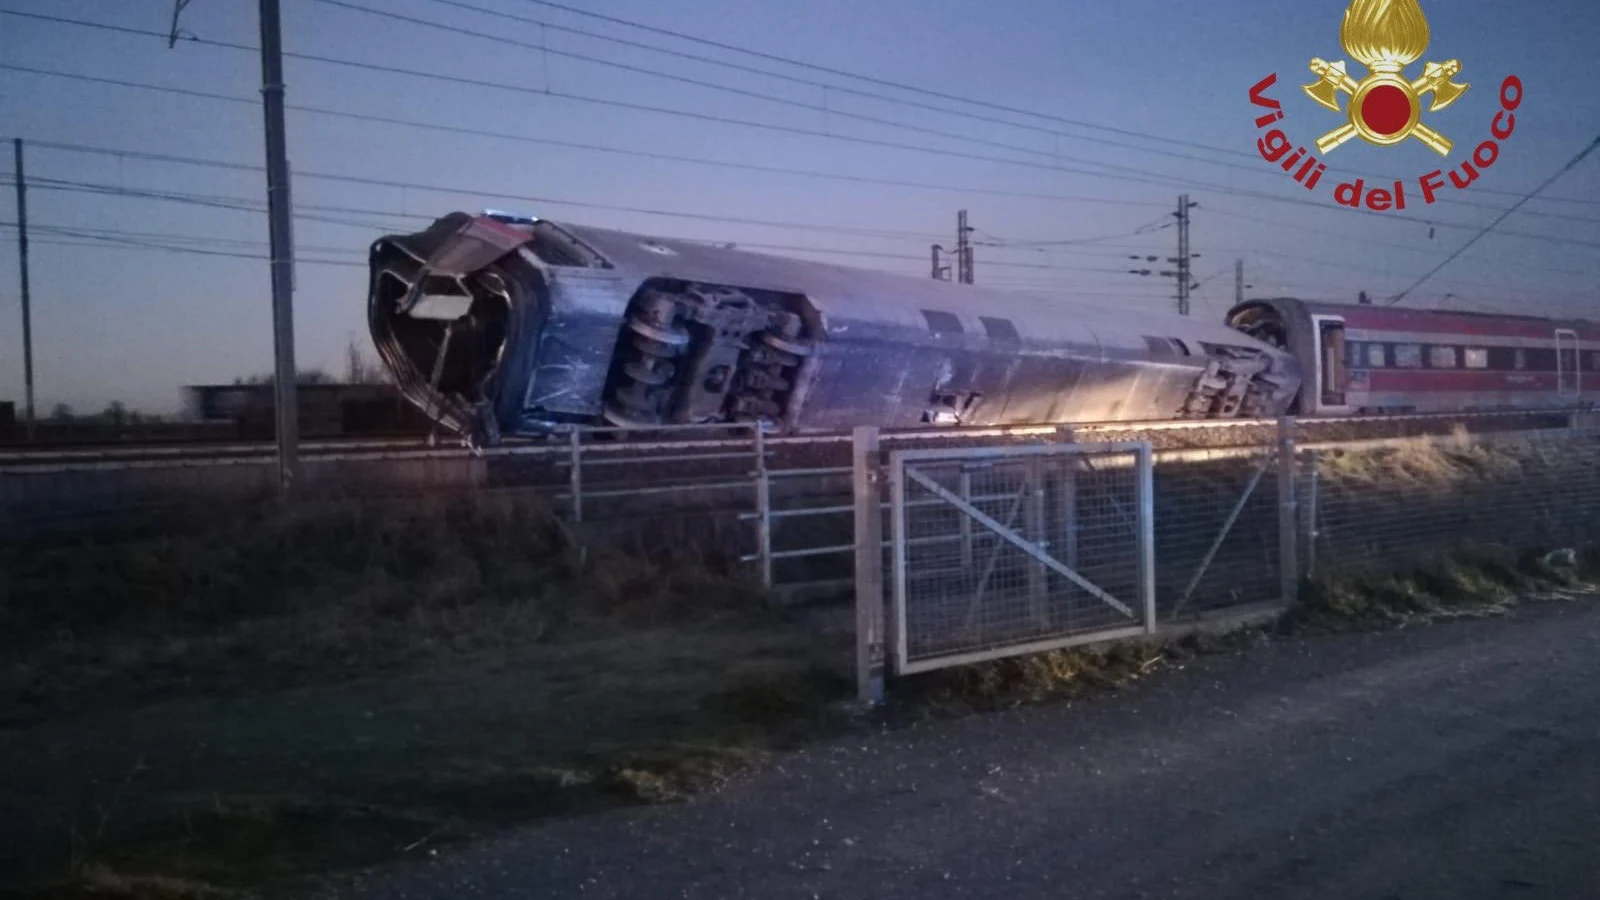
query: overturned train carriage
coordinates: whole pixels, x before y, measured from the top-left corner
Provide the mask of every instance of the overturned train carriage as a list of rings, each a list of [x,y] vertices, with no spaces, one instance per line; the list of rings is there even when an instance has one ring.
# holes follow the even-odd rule
[[[406,395],[442,425],[484,445],[508,436],[540,436],[572,424],[659,425],[763,421],[781,432],[836,431],[859,425],[898,427],[1271,416],[1286,411],[1299,388],[1300,372],[1291,354],[1219,324],[1145,311],[1116,311],[1059,300],[548,221],[454,213],[418,233],[383,237],[372,246],[369,321],[375,344]]]

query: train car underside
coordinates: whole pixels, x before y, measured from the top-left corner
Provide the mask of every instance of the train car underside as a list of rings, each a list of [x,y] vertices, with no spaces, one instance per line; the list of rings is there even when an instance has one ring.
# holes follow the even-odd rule
[[[1286,410],[1300,382],[1290,359],[1240,342],[1182,342],[1131,349],[1026,339],[1027,322],[996,336],[958,327],[941,333],[903,315],[824,314],[805,291],[773,289],[729,277],[726,281],[627,271],[580,237],[588,232],[543,222],[520,225],[454,213],[419,234],[383,238],[372,247],[369,323],[378,352],[406,395],[438,423],[480,445],[497,443],[503,435],[538,436],[572,425],[612,424],[630,426],[766,421],[784,432],[841,430],[857,425],[999,425],[1111,418],[1124,420],[1271,416]]]

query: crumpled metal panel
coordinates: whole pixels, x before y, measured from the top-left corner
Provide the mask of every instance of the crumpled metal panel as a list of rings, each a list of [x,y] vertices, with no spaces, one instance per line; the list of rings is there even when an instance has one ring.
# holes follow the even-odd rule
[[[578,415],[599,415],[612,355],[634,285],[633,281],[588,269],[552,268],[548,282],[550,310],[540,335],[518,335],[518,340],[538,340],[537,364],[523,391],[523,415],[541,410]]]

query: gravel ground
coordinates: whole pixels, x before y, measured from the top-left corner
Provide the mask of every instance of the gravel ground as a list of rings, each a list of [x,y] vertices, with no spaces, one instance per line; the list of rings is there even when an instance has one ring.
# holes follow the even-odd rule
[[[815,747],[689,803],[552,822],[367,874],[328,893],[338,897],[787,898],[1061,897],[1240,898],[1573,898],[1600,895],[1600,606],[1576,601],[1531,604],[1503,617],[1368,634],[1279,639],[1239,652],[1199,657],[1122,691],[1079,702],[933,722]]]

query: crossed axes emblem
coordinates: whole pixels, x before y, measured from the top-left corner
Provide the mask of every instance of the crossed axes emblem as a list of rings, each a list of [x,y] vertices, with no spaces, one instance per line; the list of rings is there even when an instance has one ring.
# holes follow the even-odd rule
[[[1444,157],[1453,149],[1453,142],[1437,131],[1420,122],[1421,98],[1431,92],[1434,96],[1428,111],[1436,112],[1454,103],[1471,86],[1451,81],[1462,69],[1458,60],[1426,64],[1422,76],[1411,82],[1395,71],[1375,71],[1359,82],[1349,75],[1343,59],[1333,64],[1316,57],[1309,67],[1320,80],[1303,88],[1318,104],[1340,112],[1339,94],[1349,95],[1349,122],[1318,139],[1315,145],[1325,154],[1358,136],[1378,145],[1392,145],[1414,137]],[[1375,126],[1367,120],[1369,97],[1393,108],[1403,97],[1409,111],[1405,126],[1393,130]],[[1374,99],[1376,91],[1384,95]]]

